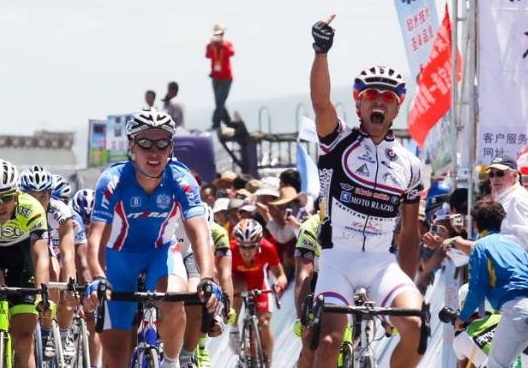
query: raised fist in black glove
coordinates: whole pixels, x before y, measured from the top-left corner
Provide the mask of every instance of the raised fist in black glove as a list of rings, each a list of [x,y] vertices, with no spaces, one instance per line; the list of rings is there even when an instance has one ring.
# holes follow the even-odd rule
[[[334,29],[330,26],[330,22],[334,19],[335,15],[336,14],[332,14],[328,20],[324,21],[319,21],[313,25],[312,30],[312,35],[314,39],[313,47],[316,53],[325,54],[329,51],[332,46],[333,42],[333,38],[335,33]]]

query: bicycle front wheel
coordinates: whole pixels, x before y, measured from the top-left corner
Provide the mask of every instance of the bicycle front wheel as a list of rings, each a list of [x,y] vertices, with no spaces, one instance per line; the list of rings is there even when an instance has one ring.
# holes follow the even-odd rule
[[[75,331],[73,331],[75,340],[75,346],[76,350],[75,363],[73,366],[79,368],[90,368],[90,358],[89,345],[87,325],[85,319],[79,318],[75,323]]]
[[[160,360],[158,351],[154,348],[152,348],[147,351],[147,355],[145,357],[146,361],[147,359],[147,363],[146,367],[151,368],[159,368]]]
[[[268,364],[266,355],[263,348],[262,341],[260,333],[260,327],[258,323],[258,320],[255,316],[251,321],[250,329],[251,351],[251,368],[267,368]]]
[[[0,368],[11,368],[9,367],[8,366],[8,362],[7,355],[6,355],[8,352],[6,348],[6,343],[8,338],[7,333],[6,331],[0,331]]]
[[[337,367],[340,368],[357,368],[354,364],[354,352],[352,344],[348,342],[343,342],[340,349],[340,354]]]

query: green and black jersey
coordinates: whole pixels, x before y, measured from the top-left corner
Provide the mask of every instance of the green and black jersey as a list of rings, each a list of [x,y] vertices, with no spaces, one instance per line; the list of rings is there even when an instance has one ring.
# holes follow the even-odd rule
[[[32,286],[31,281],[34,275],[34,270],[31,253],[31,246],[36,240],[43,239],[48,239],[46,212],[38,200],[26,193],[19,193],[17,200],[15,209],[9,221],[0,224],[0,266],[6,273],[6,282],[8,286],[22,287],[27,286]]]

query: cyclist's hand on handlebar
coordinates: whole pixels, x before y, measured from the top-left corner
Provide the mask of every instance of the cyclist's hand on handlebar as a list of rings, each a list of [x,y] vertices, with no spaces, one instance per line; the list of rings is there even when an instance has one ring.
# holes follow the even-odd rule
[[[203,277],[198,285],[197,290],[199,298],[204,302],[207,309],[209,313],[216,313],[219,307],[219,302],[223,299],[223,294],[221,289],[211,277]]]
[[[112,287],[106,278],[102,277],[96,277],[93,281],[89,283],[84,291],[84,306],[86,310],[90,312],[96,309],[100,304],[101,295],[97,292],[101,289],[105,289],[105,294],[103,299],[110,299]]]
[[[281,275],[275,281],[274,286],[276,291],[279,296],[282,296],[287,284],[287,280],[286,277]]]

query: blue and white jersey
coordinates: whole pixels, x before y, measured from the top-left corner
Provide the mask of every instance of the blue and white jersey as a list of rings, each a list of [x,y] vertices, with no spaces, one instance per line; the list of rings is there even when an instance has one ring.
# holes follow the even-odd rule
[[[77,245],[85,243],[87,243],[86,229],[85,228],[82,218],[75,210],[71,209],[71,210],[73,214],[73,219],[74,239],[74,244]]]
[[[73,217],[72,210],[65,203],[60,200],[56,199],[53,196],[50,200],[47,210],[48,229],[50,240],[56,255],[59,256],[60,252],[59,245],[59,227],[67,221]]]
[[[130,162],[116,163],[105,170],[101,176],[96,186],[94,207],[91,220],[104,222],[112,227],[107,246],[115,251],[140,252],[161,247],[166,244],[175,245],[175,232],[179,216],[185,221],[193,216],[204,216],[204,211],[199,193],[199,186],[187,167],[176,161],[169,161],[162,175],[161,182],[153,192],[148,194],[141,188],[135,176],[134,164]]]

